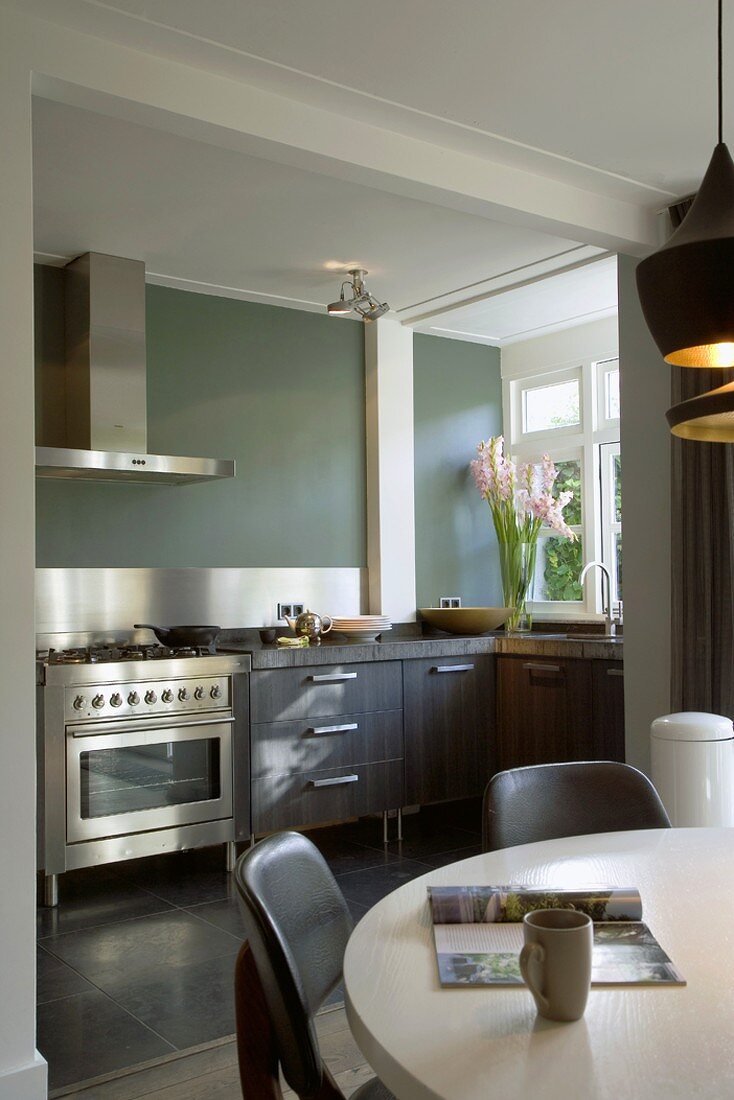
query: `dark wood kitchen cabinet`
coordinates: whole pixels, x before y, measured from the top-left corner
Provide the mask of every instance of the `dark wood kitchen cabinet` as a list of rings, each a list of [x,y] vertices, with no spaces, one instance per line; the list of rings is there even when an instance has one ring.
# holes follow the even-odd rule
[[[624,688],[623,669],[622,663],[617,661],[592,660],[592,706],[593,754],[595,759],[625,761]]]
[[[594,753],[592,718],[592,660],[515,656],[499,656],[497,660],[498,770],[521,766],[592,758]]]
[[[406,798],[407,805],[425,804],[481,794],[494,768],[494,658],[486,654],[472,654],[467,656],[408,660],[403,662]]]
[[[251,702],[252,814],[253,832],[259,835],[275,829],[309,826],[402,808],[404,801],[403,722],[403,692],[400,662],[371,662],[308,666],[253,671],[251,678]]]

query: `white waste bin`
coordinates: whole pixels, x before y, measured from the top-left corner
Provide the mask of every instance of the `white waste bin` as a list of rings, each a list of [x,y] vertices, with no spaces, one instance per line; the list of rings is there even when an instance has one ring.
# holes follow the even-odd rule
[[[651,733],[652,778],[674,826],[734,826],[734,726],[728,717],[701,712],[681,712],[660,717],[652,722]]]

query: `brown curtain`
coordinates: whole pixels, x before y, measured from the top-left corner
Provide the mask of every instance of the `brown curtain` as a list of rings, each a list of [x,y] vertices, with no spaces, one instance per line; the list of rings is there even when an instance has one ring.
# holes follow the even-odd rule
[[[734,444],[711,444],[680,440],[673,436],[671,499],[672,525],[672,636],[671,697],[673,710],[699,710],[734,717]],[[676,403],[734,380],[734,372],[672,368],[672,401]]]

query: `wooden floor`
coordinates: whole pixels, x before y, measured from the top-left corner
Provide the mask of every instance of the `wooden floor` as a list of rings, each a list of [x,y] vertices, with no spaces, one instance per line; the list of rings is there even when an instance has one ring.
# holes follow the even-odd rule
[[[59,1090],[52,1096],[69,1100],[189,1100],[242,1100],[234,1040],[225,1040],[220,1043],[173,1057],[168,1061],[126,1072],[104,1081],[69,1090]],[[318,1015],[316,1023],[323,1056],[346,1097],[374,1075],[366,1064],[350,1033],[343,1006]],[[296,1100],[295,1094],[288,1090],[283,1092],[285,1100]]]

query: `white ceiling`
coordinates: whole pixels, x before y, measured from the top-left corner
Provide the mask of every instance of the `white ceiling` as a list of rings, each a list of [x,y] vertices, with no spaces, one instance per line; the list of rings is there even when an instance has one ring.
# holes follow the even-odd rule
[[[587,267],[442,315],[444,307],[600,253],[599,249],[297,168],[49,100],[33,98],[35,250],[47,258],[67,259],[88,249],[144,259],[154,281],[319,311],[337,296],[342,270],[354,262],[370,270],[369,287],[402,316],[432,313],[419,329],[499,344],[514,335],[559,321],[566,324],[587,320],[590,312],[611,307],[609,265],[602,275]]]
[[[546,152],[544,172],[562,176],[581,166],[593,167],[599,189],[609,192],[626,180],[649,193],[653,205],[661,195],[680,195],[697,184],[715,138],[715,4],[683,0],[562,0],[558,3],[539,0],[371,0],[368,6],[323,0],[127,0],[13,0],[17,6],[51,20],[268,87],[360,116],[396,120],[395,107],[402,110],[401,126],[425,132],[440,121],[447,145],[495,136],[505,142],[504,159],[531,157],[534,149]],[[724,26],[734,55],[734,25]]]
[[[416,325],[417,329],[451,338],[472,339],[500,346],[535,337],[614,314],[617,310],[617,270],[616,257],[608,257],[569,271],[503,292]]]

